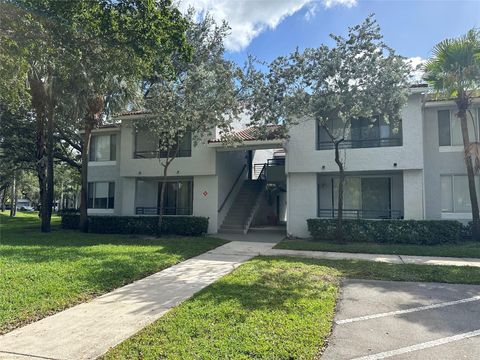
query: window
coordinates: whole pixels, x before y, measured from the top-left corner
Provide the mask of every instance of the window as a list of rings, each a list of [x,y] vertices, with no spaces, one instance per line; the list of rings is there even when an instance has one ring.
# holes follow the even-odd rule
[[[468,177],[465,175],[441,175],[441,202],[442,212],[467,213],[471,213],[471,204],[468,185]],[[480,184],[478,176],[477,178],[476,176],[475,181],[478,190]]]
[[[101,209],[114,209],[114,204],[115,182],[88,182],[88,200],[87,204],[88,208]]]
[[[398,146],[402,146],[401,126],[400,122],[397,127],[389,123],[382,118],[376,116],[371,118],[364,118],[354,119],[350,121],[345,130],[345,141],[340,144],[341,148],[368,148],[375,147]],[[333,143],[325,130],[318,122],[318,150],[333,149]],[[343,124],[336,122],[330,121],[328,127],[332,134],[336,137],[342,136],[343,130]]]
[[[394,217],[398,217],[397,211],[391,211],[391,179],[388,177],[346,177],[344,184],[344,197],[343,201],[344,207],[344,216],[346,217],[382,219]],[[323,209],[322,208],[319,215],[322,216],[322,211],[327,215],[332,214],[331,210],[338,209],[338,196],[339,178],[332,178],[332,190],[331,197],[332,209]]]
[[[151,133],[145,130],[139,129],[135,133],[135,147],[134,158],[154,158],[158,156],[159,140],[154,137]],[[192,135],[190,131],[187,131],[182,138],[177,139],[177,145],[173,147],[170,151],[170,156],[172,156],[177,148],[178,147],[177,157],[191,157],[192,141]],[[159,154],[161,158],[165,158],[167,155],[167,151],[163,151]]]
[[[115,133],[110,135],[93,135],[91,141],[90,152],[89,157],[89,161],[112,161],[116,160],[116,137]]]
[[[184,180],[180,181],[167,181],[164,196],[164,205],[163,214],[168,215],[191,215],[193,212],[193,182],[190,180]],[[158,208],[160,205],[160,199],[162,182],[159,182],[158,189]]]
[[[439,146],[463,146],[463,139],[461,129],[461,124],[459,120],[455,115],[453,111],[447,110],[438,110],[437,114],[438,122]],[[467,120],[469,139],[471,141],[475,141],[478,136],[478,119],[480,111],[479,109],[472,109],[473,121],[469,115]]]

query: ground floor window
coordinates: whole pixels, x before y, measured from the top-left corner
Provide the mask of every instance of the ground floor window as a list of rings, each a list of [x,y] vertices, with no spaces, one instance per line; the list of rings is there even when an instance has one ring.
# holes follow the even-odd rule
[[[345,218],[359,218],[382,219],[397,218],[401,215],[391,209],[391,177],[358,177],[352,176],[345,178],[343,197],[343,214]],[[319,187],[319,196],[318,203],[326,204],[325,201],[320,202],[320,196],[330,196],[330,200],[331,208],[327,209],[319,208],[319,217],[338,217],[338,202],[339,178],[332,178],[329,192],[323,191]]]
[[[471,204],[468,185],[468,177],[465,175],[441,175],[441,200],[442,212],[465,213],[471,213]],[[475,177],[476,188],[479,189],[480,182],[479,177]]]
[[[115,182],[88,182],[88,200],[87,204],[88,208],[101,209],[114,209]]]
[[[177,181],[170,181],[166,182],[166,186],[164,196],[163,214],[168,215],[192,215],[193,211],[193,181],[189,180],[179,180]],[[157,207],[160,208],[160,199],[162,182],[159,182],[158,187],[158,198]]]

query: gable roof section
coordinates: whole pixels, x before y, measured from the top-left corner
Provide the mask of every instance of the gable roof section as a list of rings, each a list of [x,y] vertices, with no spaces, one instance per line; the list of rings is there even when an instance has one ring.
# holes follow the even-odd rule
[[[237,141],[255,141],[270,140],[274,140],[278,139],[279,130],[281,129],[281,125],[268,125],[266,130],[266,134],[261,133],[258,128],[252,127],[247,128],[233,133],[228,135],[232,140]],[[214,139],[207,141],[210,143],[222,143],[222,138],[218,139]]]

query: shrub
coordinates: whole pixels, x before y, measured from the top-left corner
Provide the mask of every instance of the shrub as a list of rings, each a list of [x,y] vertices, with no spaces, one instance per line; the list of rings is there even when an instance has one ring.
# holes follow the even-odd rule
[[[158,216],[89,216],[89,231],[95,233],[105,233],[114,234],[118,233],[127,234],[147,234],[152,235],[157,234],[158,224]],[[186,236],[199,236],[206,233],[208,229],[208,218],[193,216],[165,216],[162,220],[162,234],[172,234]],[[68,229],[78,229],[79,223],[79,214],[64,214],[62,217],[62,227]]]
[[[444,243],[453,243],[462,240],[463,226],[460,222],[452,220],[356,220],[346,219],[344,221],[343,232],[345,241],[352,242],[396,243],[411,244],[433,245]],[[328,241],[335,240],[336,219],[308,219],[307,222],[309,231],[313,238],[318,241]]]
[[[65,214],[61,214],[61,224],[62,228],[67,229],[78,229],[79,227],[79,218],[80,220],[79,214],[71,214],[63,213]]]

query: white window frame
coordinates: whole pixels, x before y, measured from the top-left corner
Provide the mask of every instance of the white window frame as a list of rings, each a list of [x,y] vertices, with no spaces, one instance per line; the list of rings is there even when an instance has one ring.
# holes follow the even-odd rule
[[[115,137],[115,147],[118,140],[117,134],[101,133],[93,134],[91,138],[91,142],[89,152],[90,150],[89,159],[89,166],[110,165],[115,165],[117,156],[117,149],[115,149],[115,158],[116,159],[112,160],[112,137]],[[95,155],[95,148],[94,143],[98,137],[108,137],[108,142],[109,144],[108,148],[109,156],[109,160],[100,160],[96,159]],[[93,160],[92,158],[93,155]]]
[[[464,151],[464,147],[463,144],[457,145],[453,145],[454,121],[456,120],[454,116],[454,111],[450,108],[441,108],[436,110],[436,116],[437,130],[439,125],[438,112],[441,111],[449,111],[450,139],[450,145],[439,145],[439,152],[457,152]],[[473,115],[474,115],[476,123],[474,127],[477,133],[475,138],[480,139],[480,107],[476,107],[471,109]],[[439,143],[439,133],[438,135],[437,143]]]
[[[108,213],[112,212],[113,213],[115,206],[115,192],[116,182],[112,180],[110,181],[92,181],[87,183],[89,187],[93,185],[93,188],[92,207],[88,207],[88,202],[89,198],[88,189],[87,192],[87,203],[88,211],[92,212],[103,213]],[[98,183],[106,183],[107,185],[107,207],[105,208],[99,208],[95,207],[96,192],[96,188]],[[113,193],[114,205],[112,208],[109,208],[109,202],[110,184],[113,183],[114,189]]]
[[[455,201],[455,196],[454,192],[455,186],[455,178],[460,176],[465,177],[468,179],[467,174],[440,174],[440,182],[442,177],[451,177],[451,195],[452,211],[445,211],[441,209],[442,218],[447,219],[466,219],[471,218],[471,211],[456,211],[455,206],[456,202]],[[480,187],[480,179],[477,175],[475,177],[477,192]]]

